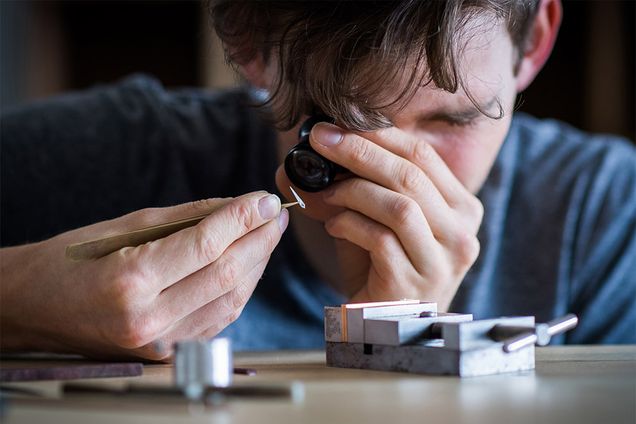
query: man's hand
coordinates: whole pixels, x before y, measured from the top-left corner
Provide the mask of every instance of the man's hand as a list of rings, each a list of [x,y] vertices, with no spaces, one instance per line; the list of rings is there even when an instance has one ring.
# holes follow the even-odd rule
[[[337,240],[337,253],[343,276],[353,302],[374,301],[405,298],[412,298],[438,302],[440,311],[447,309],[461,281],[478,256],[479,244],[476,235],[483,216],[483,208],[479,200],[463,186],[429,144],[396,128],[389,128],[370,133],[350,133],[328,123],[318,123],[309,137],[311,144],[318,153],[350,170],[355,176],[339,182],[321,193],[323,203],[340,208],[331,210],[325,224],[326,231]]]
[[[281,210],[280,199],[264,192],[255,192],[237,198],[206,200],[169,208],[146,209],[112,220],[65,233],[43,242],[1,250],[1,310],[2,350],[43,350],[80,353],[96,357],[136,357],[154,360],[164,360],[170,356],[173,341],[193,337],[212,337],[238,318],[255,287],[288,222],[287,210]],[[212,214],[197,225],[161,239],[136,247],[125,248],[97,260],[76,262],[65,259],[65,245],[209,212]]]

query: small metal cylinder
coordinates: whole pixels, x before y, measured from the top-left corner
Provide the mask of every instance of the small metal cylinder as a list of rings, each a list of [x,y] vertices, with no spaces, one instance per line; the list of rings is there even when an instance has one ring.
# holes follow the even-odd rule
[[[194,400],[201,399],[206,389],[210,387],[227,387],[231,385],[233,374],[233,367],[231,343],[228,338],[217,338],[213,339],[180,341],[175,344],[174,371],[174,378],[176,386],[182,390],[188,398]]]

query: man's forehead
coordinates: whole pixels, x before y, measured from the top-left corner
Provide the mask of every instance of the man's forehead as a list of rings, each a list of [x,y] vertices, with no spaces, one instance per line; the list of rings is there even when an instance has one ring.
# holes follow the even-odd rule
[[[508,90],[505,85],[513,71],[513,52],[512,44],[505,28],[501,26],[492,26],[487,34],[477,35],[471,38],[459,58],[459,70],[463,82],[454,94],[437,87],[432,83],[419,87],[410,100],[399,110],[394,110],[388,113],[394,117],[397,113],[402,117],[427,116],[442,112],[467,114],[480,110],[490,112],[498,105],[498,99],[502,92]]]
[[[402,121],[425,120],[453,120],[462,121],[478,117],[482,111],[492,114],[499,103],[499,93],[491,90],[471,94],[473,100],[462,90],[452,93],[432,87],[423,87],[417,90],[413,97],[403,108],[389,112],[389,118],[395,123]]]

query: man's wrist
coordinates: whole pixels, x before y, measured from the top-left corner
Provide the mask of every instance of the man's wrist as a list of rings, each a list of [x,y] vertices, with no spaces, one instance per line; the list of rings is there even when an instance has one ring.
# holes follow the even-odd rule
[[[37,318],[29,315],[27,311],[29,305],[25,304],[34,293],[29,293],[31,287],[29,283],[34,278],[29,276],[31,271],[35,253],[33,249],[37,244],[25,245],[0,249],[0,351],[8,352],[42,350],[44,346],[38,346],[38,337],[30,327],[30,322]]]

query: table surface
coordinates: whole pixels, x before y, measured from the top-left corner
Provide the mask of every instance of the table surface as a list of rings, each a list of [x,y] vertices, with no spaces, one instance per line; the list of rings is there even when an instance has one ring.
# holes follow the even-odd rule
[[[528,372],[469,378],[430,376],[325,367],[324,351],[289,351],[235,354],[235,365],[254,368],[258,371],[256,376],[234,376],[237,384],[288,384],[294,381],[302,382],[305,397],[297,401],[286,399],[234,399],[221,405],[206,407],[158,397],[105,396],[101,395],[61,396],[61,383],[56,381],[12,383],[4,385],[39,391],[40,396],[21,396],[5,399],[3,422],[10,423],[128,423],[232,423],[236,422],[317,423],[362,423],[425,422],[456,423],[636,423],[636,346],[570,346],[540,348],[536,350],[536,369]],[[93,383],[122,385],[126,382],[166,385],[172,382],[172,367],[168,365],[146,365],[142,377],[82,380]]]

